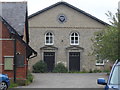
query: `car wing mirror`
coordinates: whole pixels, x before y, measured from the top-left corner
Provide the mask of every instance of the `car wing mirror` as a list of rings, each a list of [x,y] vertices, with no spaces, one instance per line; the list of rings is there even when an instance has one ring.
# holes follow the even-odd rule
[[[101,78],[97,79],[97,84],[104,85],[106,85],[107,84],[105,79],[104,78]]]

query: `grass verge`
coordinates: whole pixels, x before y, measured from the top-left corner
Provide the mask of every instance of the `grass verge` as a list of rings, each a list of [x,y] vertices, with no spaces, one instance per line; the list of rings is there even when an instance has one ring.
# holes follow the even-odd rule
[[[25,86],[31,84],[33,81],[33,76],[29,71],[26,79],[26,81],[17,81],[15,84],[12,80],[10,83],[9,89],[10,88],[12,88],[20,86]]]

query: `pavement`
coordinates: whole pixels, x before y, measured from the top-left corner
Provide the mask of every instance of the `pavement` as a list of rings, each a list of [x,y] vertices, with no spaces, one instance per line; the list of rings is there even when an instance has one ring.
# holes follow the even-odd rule
[[[107,81],[107,77],[106,73],[35,73],[37,74],[33,74],[34,78],[33,83],[31,83],[31,84],[27,86],[22,86],[17,88],[102,88],[105,86],[99,85],[97,83],[97,79],[100,78],[105,78]]]

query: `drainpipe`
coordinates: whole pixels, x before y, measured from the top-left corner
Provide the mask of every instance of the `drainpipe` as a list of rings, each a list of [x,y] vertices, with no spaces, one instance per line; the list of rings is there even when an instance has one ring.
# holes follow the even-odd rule
[[[16,37],[14,35],[14,83],[16,83]]]

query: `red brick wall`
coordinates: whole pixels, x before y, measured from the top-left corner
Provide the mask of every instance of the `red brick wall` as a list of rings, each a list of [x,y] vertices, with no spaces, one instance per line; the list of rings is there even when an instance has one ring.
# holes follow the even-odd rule
[[[25,57],[24,63],[25,65],[24,69],[23,67],[19,68],[17,68],[17,78],[26,78],[27,73],[26,75],[27,71],[27,63],[28,65],[27,60]],[[26,47],[18,40],[17,41],[17,52],[21,52],[19,53],[23,55],[26,57]]]
[[[0,61],[0,63],[4,64],[4,56],[14,56],[14,40],[3,40],[1,41],[0,39],[0,43],[2,43],[2,61]],[[18,67],[16,70],[17,73],[16,76],[17,79],[25,79],[27,74],[26,75],[27,71],[27,65],[28,63],[25,57],[25,61],[24,59],[25,63],[24,61],[25,66],[23,67]],[[16,42],[16,48],[17,48],[16,52],[18,52],[26,57],[26,53],[26,49],[23,43],[21,43],[18,39]],[[3,23],[2,25],[2,36],[0,36],[0,38],[12,39],[10,37],[10,35],[5,25]],[[1,68],[1,64],[0,66],[0,70],[2,67],[2,73],[7,74],[9,74],[7,75],[11,78],[13,78],[14,74],[13,70],[4,70],[4,66],[3,64]],[[1,24],[0,27],[1,29]]]
[[[9,38],[10,36],[10,35],[8,31],[6,26],[2,23],[1,22],[0,20],[0,31],[2,28],[2,35],[0,35],[0,38]],[[1,33],[0,32],[0,34],[1,34]]]

